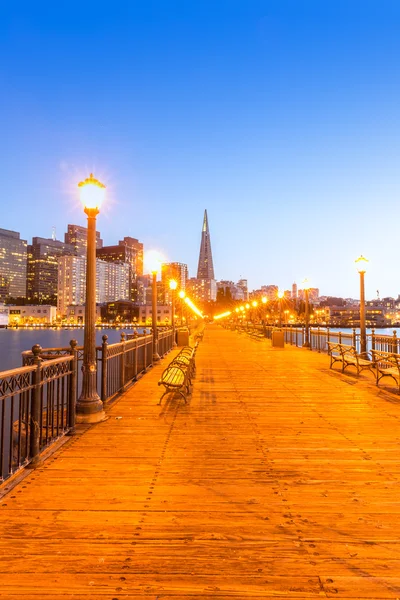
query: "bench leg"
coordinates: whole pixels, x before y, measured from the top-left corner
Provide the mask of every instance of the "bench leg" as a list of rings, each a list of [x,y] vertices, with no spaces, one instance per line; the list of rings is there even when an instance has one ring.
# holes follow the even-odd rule
[[[167,394],[168,394],[170,390],[166,389],[160,398],[159,403],[158,401],[157,405],[161,405],[162,398]]]

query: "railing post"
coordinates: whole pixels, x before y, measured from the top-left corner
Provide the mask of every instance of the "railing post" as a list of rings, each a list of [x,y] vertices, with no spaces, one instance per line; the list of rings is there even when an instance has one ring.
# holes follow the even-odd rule
[[[327,342],[331,341],[330,340],[330,330],[328,326],[326,330],[327,332]]]
[[[318,324],[317,331],[317,350],[319,354],[321,352],[320,335],[320,327]]]
[[[103,334],[102,339],[102,358],[101,365],[102,363],[101,380],[101,399],[103,403],[107,400],[107,388],[108,366],[108,336]]]
[[[75,435],[76,408],[77,390],[77,340],[74,339],[70,341],[71,350],[70,353],[73,357],[71,364],[71,370],[70,383],[68,403],[68,409],[69,413],[68,417],[68,422],[69,430],[67,435],[71,436]]]
[[[135,380],[137,379],[138,371],[138,350],[137,331],[135,334],[135,341],[134,360],[134,376]]]
[[[125,385],[125,338],[126,336],[124,332],[121,332],[121,334],[122,354],[120,356],[120,379],[121,385],[120,389],[124,391]]]
[[[39,356],[42,350],[41,345],[37,344],[32,347],[33,359],[33,364],[37,367],[33,374],[33,386],[31,400],[30,433],[30,459],[31,457],[30,467],[35,468],[39,465],[40,443],[41,417],[41,408],[42,370],[41,366],[42,360]]]
[[[341,344],[342,342],[342,333],[340,330],[338,333],[338,343]]]
[[[146,338],[147,332],[146,328],[143,329],[144,345],[143,355],[144,365],[143,364],[145,373],[146,372],[148,367],[147,360],[147,343]]]
[[[353,337],[353,345],[356,349],[357,347],[357,343],[356,330],[357,329],[353,328],[353,335],[352,333]]]
[[[395,330],[393,330],[393,338],[392,349],[392,353],[398,354],[397,353],[397,331]]]
[[[375,350],[375,329],[372,329],[371,332],[371,346],[372,350]]]

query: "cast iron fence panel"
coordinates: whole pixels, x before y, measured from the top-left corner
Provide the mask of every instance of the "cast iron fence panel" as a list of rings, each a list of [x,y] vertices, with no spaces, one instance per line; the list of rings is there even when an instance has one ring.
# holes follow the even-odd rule
[[[74,411],[76,364],[75,357],[70,355],[43,362],[39,357],[36,363],[0,373],[0,400],[1,404],[0,417],[0,479],[5,480],[17,471],[31,462],[51,443],[70,430],[74,420],[70,412]]]

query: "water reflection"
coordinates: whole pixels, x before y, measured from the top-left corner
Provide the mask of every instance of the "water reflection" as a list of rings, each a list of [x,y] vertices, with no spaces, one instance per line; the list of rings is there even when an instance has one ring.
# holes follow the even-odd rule
[[[16,368],[22,365],[21,357],[21,353],[26,350],[30,350],[34,344],[40,344],[43,348],[58,347],[68,347],[71,339],[76,339],[79,345],[83,345],[84,332],[83,328],[63,330],[63,329],[19,328],[21,329],[0,329],[0,371],[2,371]],[[96,344],[101,346],[103,334],[107,334],[109,343],[114,343],[120,341],[122,332],[128,333],[132,333],[132,329],[106,329],[104,330],[96,330]],[[139,333],[141,328],[137,328]]]

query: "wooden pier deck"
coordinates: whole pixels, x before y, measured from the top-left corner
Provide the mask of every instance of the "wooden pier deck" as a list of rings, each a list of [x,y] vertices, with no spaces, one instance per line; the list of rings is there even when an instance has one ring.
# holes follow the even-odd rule
[[[245,336],[210,325],[197,352],[197,375],[189,402],[167,396],[162,407],[156,405],[162,391],[156,384],[171,355],[149,372],[109,410],[107,422],[85,428],[0,500],[0,597],[12,600],[71,599],[85,600],[239,598],[310,598],[371,599],[400,598],[400,398],[375,388],[372,376],[357,377],[330,372],[328,356],[290,347],[272,348],[267,340],[256,341]]]

